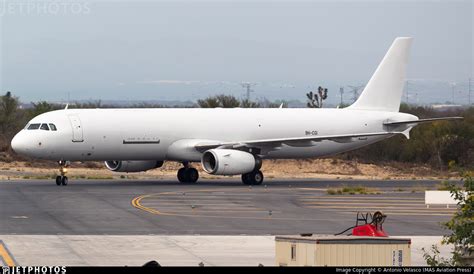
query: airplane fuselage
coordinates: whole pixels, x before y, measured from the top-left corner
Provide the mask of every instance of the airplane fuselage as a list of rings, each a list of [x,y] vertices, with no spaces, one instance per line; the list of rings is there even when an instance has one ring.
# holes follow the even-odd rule
[[[111,160],[145,160],[200,161],[202,153],[189,147],[198,141],[234,141],[268,139],[277,137],[286,138],[325,135],[342,135],[356,132],[365,133],[386,131],[383,124],[387,121],[416,120],[414,115],[396,112],[370,111],[347,109],[293,109],[289,108],[267,109],[220,108],[216,109],[191,108],[176,109],[69,109],[53,111],[39,115],[30,121],[28,125],[50,123],[56,125],[57,131],[39,129],[33,130],[25,129],[19,132],[12,143],[21,149],[20,153],[37,158],[52,160],[84,161]],[[345,141],[324,140],[317,142],[303,142],[299,145],[294,143],[290,145],[283,144],[277,148],[272,148],[262,157],[268,159],[321,157],[355,149],[384,139],[393,135],[355,138]]]

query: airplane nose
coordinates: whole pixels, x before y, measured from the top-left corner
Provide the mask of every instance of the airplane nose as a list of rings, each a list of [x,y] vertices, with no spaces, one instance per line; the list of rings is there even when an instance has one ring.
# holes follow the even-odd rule
[[[17,134],[16,134],[12,140],[11,142],[11,146],[14,151],[19,154],[25,154],[27,150],[26,145],[27,145],[24,136],[22,136],[21,132]]]

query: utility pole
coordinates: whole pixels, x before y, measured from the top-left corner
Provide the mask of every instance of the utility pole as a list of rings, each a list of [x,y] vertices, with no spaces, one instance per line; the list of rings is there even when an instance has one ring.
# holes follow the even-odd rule
[[[454,82],[451,84],[452,88],[452,99],[451,104],[455,105],[454,104],[454,94],[456,83]]]
[[[354,88],[356,89],[353,89],[353,102],[357,101],[357,100],[359,96],[358,92],[358,88]]]
[[[471,78],[469,78],[468,84],[469,90],[469,94],[468,98],[469,106],[471,106]]]
[[[351,90],[352,94],[353,92],[353,96],[352,99],[354,103],[357,99],[358,99],[359,95],[358,91],[363,88],[365,87],[365,85],[361,85],[359,86],[348,86]]]
[[[406,97],[407,99],[407,106],[410,102],[409,101],[410,96],[409,98],[408,93],[410,90],[410,81],[407,81]]]
[[[343,102],[343,97],[344,91],[344,87],[340,87],[340,91],[339,89],[340,95],[340,105],[342,108]]]
[[[255,85],[255,83],[245,82],[246,83],[241,83],[241,86],[246,89],[246,97],[247,101],[250,101],[250,93],[255,91],[250,88]]]
[[[406,103],[408,106],[409,102],[409,82],[407,79],[406,84]]]

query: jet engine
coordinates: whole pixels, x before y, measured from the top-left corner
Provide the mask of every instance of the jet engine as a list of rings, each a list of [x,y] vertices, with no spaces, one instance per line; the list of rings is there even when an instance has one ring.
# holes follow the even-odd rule
[[[205,152],[202,156],[201,164],[203,168],[207,173],[217,175],[235,175],[248,173],[254,170],[258,170],[261,166],[262,162],[261,159],[257,158],[252,154],[247,152],[237,150],[229,149],[212,149]]]
[[[105,164],[108,169],[114,172],[139,172],[161,167],[163,165],[163,161],[105,161]]]

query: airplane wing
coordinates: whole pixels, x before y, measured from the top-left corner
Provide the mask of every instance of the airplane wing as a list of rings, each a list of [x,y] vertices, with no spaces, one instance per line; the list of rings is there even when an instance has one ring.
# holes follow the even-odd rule
[[[197,150],[202,151],[219,147],[222,148],[255,147],[266,147],[270,146],[275,147],[280,146],[284,144],[292,146],[306,146],[315,145],[311,142],[319,142],[325,140],[330,140],[343,143],[346,142],[351,142],[355,138],[362,140],[368,137],[377,136],[387,136],[397,134],[402,134],[402,132],[377,132],[375,133],[347,134],[337,135],[313,136],[282,138],[268,139],[252,140],[233,142],[211,142],[209,143],[205,142],[196,144],[195,147]]]
[[[460,120],[464,118],[462,117],[441,117],[439,118],[433,118],[423,119],[408,121],[404,121],[388,122],[384,123],[384,125],[389,126],[398,126],[402,125],[413,126],[421,123],[425,123],[438,121],[449,120]]]
[[[243,147],[263,147],[270,148],[270,150],[278,149],[281,145],[285,144],[289,146],[298,146],[302,147],[314,145],[314,142],[318,142],[326,140],[329,140],[341,143],[345,143],[359,140],[363,140],[368,137],[379,136],[388,136],[397,134],[401,134],[408,138],[409,138],[409,132],[413,126],[422,123],[424,123],[445,120],[456,120],[463,119],[463,117],[443,117],[439,118],[431,118],[407,121],[385,122],[384,125],[389,127],[393,127],[398,129],[403,128],[403,130],[395,130],[384,132],[350,134],[318,136],[291,137],[287,138],[264,139],[229,142],[201,142],[194,145],[195,149],[199,151],[203,151],[215,148],[226,148],[237,149]]]

